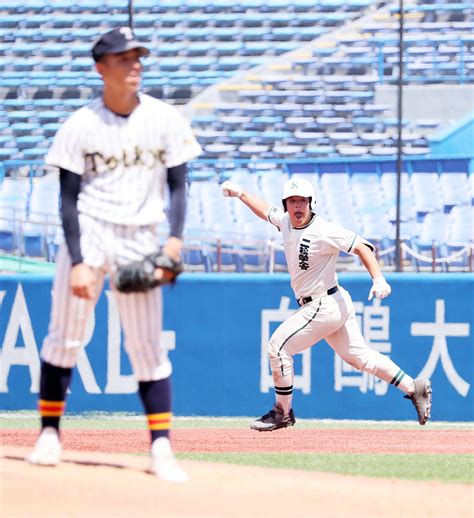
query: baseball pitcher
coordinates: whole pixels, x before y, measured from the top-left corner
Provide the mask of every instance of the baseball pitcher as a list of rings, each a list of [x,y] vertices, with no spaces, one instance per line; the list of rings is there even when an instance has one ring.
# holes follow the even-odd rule
[[[139,91],[143,66],[140,59],[149,54],[149,50],[136,40],[130,28],[122,27],[103,34],[91,49],[96,68],[103,81],[102,96],[75,112],[58,131],[46,158],[47,163],[60,169],[62,215],[65,243],[58,252],[50,326],[41,351],[41,374],[39,408],[43,429],[28,460],[37,465],[54,465],[59,462],[61,450],[59,427],[72,372],[84,341],[87,321],[100,295],[106,273],[110,274],[111,286],[118,308],[125,339],[125,345],[139,388],[139,393],[146,415],[151,438],[151,471],[163,479],[176,482],[186,481],[187,476],[174,459],[169,439],[171,423],[171,363],[160,339],[162,328],[162,298],[160,286],[175,279],[182,271],[180,256],[185,213],[186,163],[200,154],[201,150],[188,124],[175,108]],[[163,247],[159,248],[158,231],[165,218],[165,191],[169,189],[169,236]]]

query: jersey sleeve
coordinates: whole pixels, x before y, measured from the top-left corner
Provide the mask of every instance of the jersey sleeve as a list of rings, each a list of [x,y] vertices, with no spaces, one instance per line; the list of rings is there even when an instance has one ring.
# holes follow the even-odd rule
[[[358,244],[363,244],[367,246],[372,252],[375,252],[375,246],[370,242],[358,235],[357,235],[356,239],[352,248],[351,253],[355,249]]]
[[[90,131],[86,124],[81,124],[80,114],[76,113],[69,117],[59,129],[54,138],[51,146],[45,158],[45,163],[80,175],[84,174],[85,166],[84,142],[85,132]]]
[[[170,111],[168,114],[167,134],[165,139],[166,153],[165,167],[172,168],[187,162],[197,157],[202,153],[202,149],[195,137],[193,133],[190,125],[178,110],[170,106]]]
[[[272,206],[269,210],[267,217],[267,220],[276,227],[277,227],[280,231],[282,227],[282,222],[285,215],[285,213],[280,209],[274,206]]]
[[[354,249],[358,241],[359,237],[355,232],[346,229],[338,224],[331,222],[326,222],[322,236],[322,240],[326,246],[326,252],[329,253],[332,251],[337,250],[347,253],[354,253]]]

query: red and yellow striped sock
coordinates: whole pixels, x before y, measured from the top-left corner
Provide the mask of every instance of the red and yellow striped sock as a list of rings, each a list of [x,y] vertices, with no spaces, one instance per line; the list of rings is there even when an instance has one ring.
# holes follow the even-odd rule
[[[65,409],[65,401],[51,401],[40,399],[38,402],[38,410],[41,417],[42,423],[42,427],[50,426],[59,430],[59,423],[60,419],[64,413]]]
[[[169,377],[161,380],[143,381],[139,381],[139,392],[143,405],[147,419],[152,442],[160,437],[169,437],[170,433],[172,415],[171,396],[171,379]]]
[[[41,399],[38,402],[38,409],[41,417],[60,417],[63,415],[65,408],[65,401],[49,401]]]
[[[152,442],[159,437],[169,437],[169,433],[171,428],[172,412],[163,412],[161,413],[147,414],[148,427],[150,431],[151,435]]]

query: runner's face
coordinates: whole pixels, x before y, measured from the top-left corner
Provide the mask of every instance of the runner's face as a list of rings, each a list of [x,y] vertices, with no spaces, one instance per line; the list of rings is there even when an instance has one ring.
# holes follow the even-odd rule
[[[311,217],[310,199],[305,197],[299,196],[292,196],[286,199],[286,205],[290,220],[293,227],[300,227],[306,225],[310,221]]]

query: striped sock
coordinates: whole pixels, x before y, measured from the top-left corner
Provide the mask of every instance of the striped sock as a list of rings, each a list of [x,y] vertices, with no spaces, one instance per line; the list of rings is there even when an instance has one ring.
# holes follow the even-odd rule
[[[45,426],[56,428],[54,429],[59,430],[59,425],[60,419],[64,413],[65,407],[65,401],[53,401],[49,400],[39,399],[38,404],[38,410],[41,417],[42,424],[42,428],[47,427]]]
[[[172,416],[171,407],[171,377],[160,380],[145,382],[139,382],[139,392],[145,411],[151,436],[151,442],[160,437],[165,437],[169,438],[170,433]]]
[[[148,414],[146,415],[148,423],[148,427],[151,432],[152,437],[152,441],[158,437],[163,436],[168,437],[171,426],[172,412],[161,412],[163,413]]]
[[[396,388],[399,385],[405,375],[405,374],[400,368],[399,370],[392,380],[391,379],[390,384],[394,385]]]
[[[413,393],[414,389],[414,382],[412,378],[403,371],[400,368],[397,373],[389,383],[393,385],[402,391],[409,395]]]
[[[72,377],[72,368],[67,368],[57,367],[43,361],[41,365],[40,390],[40,397],[38,403],[38,408],[41,419],[41,427],[52,427],[59,431],[60,418],[64,415],[66,394]]]

